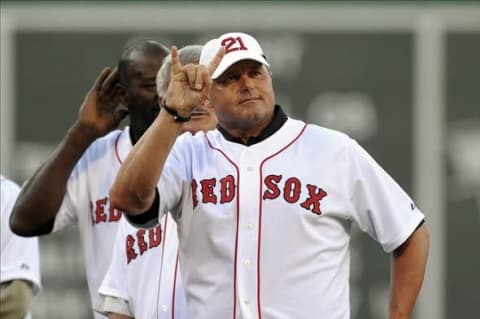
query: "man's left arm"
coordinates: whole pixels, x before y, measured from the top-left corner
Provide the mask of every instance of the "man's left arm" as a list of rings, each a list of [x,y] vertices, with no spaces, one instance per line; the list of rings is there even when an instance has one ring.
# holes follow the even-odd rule
[[[402,245],[393,251],[392,263],[391,286],[391,296],[389,310],[389,319],[406,319],[410,318],[412,312],[423,281],[426,268],[429,246],[429,237],[426,225],[422,224]]]
[[[32,285],[29,281],[22,279],[15,279],[8,282],[1,283],[0,290],[0,318],[24,318],[30,311],[34,294]]]

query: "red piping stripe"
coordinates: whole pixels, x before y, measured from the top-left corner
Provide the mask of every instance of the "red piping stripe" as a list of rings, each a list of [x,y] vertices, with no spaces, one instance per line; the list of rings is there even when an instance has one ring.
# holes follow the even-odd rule
[[[162,245],[162,266],[164,261],[165,248],[165,244],[167,236],[167,226],[168,226],[167,222],[168,216],[168,212],[165,216],[164,225],[162,240],[163,240]],[[163,271],[162,272],[163,274]]]
[[[240,213],[239,208],[239,187],[237,187],[236,206],[237,213],[236,220],[235,248],[234,253],[234,279],[233,296],[234,300],[233,305],[233,319],[235,319],[236,315],[237,295],[236,296],[237,288],[237,258],[238,240],[239,218]],[[238,186],[240,183],[240,179],[238,166],[220,149],[213,146],[207,136],[206,134],[205,137],[210,148],[219,152],[233,165],[236,170],[237,174],[237,180]]]
[[[262,317],[261,311],[260,288],[260,261],[261,239],[262,218],[263,210],[263,203],[262,199],[263,185],[263,165],[270,159],[276,156],[285,150],[298,140],[305,130],[307,126],[306,123],[299,133],[292,141],[277,152],[264,159],[261,163],[260,168],[260,179],[259,214],[258,237],[257,260],[257,307],[258,315],[259,319],[263,318]]]
[[[164,255],[165,257],[165,244],[167,237],[167,226],[168,226],[167,222],[168,216],[168,212],[165,216],[163,228],[163,230],[161,233],[162,239],[162,252],[161,269],[159,281],[159,298],[161,294],[160,291],[162,287],[161,282],[162,282],[164,266],[165,262]],[[157,306],[158,304],[158,299],[157,301]]]
[[[120,157],[119,155],[118,146],[119,141],[121,136],[123,133],[122,131],[117,137],[115,143],[115,153],[116,157],[120,164],[124,163],[123,162]]]
[[[171,305],[172,311],[172,319],[176,318],[175,317],[175,308],[176,292],[176,288],[177,274],[179,258],[178,251],[177,249],[176,264],[175,263],[174,277],[172,294],[172,307]]]

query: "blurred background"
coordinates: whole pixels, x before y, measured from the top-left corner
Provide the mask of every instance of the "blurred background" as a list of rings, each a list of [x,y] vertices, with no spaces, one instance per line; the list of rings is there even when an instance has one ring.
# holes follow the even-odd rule
[[[331,2],[207,2],[157,1],[81,2],[73,1],[51,2],[1,1],[1,172],[21,184],[49,154],[75,119],[83,97],[102,67],[115,65],[125,41],[137,36],[152,37],[168,45],[203,44],[207,39],[228,31],[241,31],[253,34],[262,45],[272,67],[277,102],[293,117],[346,132],[359,141],[416,201],[426,215],[431,235],[431,250],[426,279],[416,310],[415,319],[456,319],[478,317],[480,277],[480,106],[480,5],[473,2]],[[59,318],[83,319],[91,317],[78,234],[73,230],[40,238],[43,291],[35,300],[33,315],[36,319]],[[390,258],[368,236],[354,230],[351,242],[352,249],[351,292],[352,318],[385,319],[388,303]]]

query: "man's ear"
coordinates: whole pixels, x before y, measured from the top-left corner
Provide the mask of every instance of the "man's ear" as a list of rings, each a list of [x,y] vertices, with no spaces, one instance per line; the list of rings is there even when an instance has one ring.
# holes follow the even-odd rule
[[[120,103],[125,106],[127,105],[127,90],[125,86],[119,83],[116,84],[116,89],[120,98]]]

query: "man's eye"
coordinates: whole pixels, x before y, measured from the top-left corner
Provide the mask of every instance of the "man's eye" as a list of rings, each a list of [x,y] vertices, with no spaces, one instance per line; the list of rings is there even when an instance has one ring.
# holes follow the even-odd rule
[[[258,76],[262,74],[262,72],[260,70],[256,69],[257,70],[253,70],[250,72],[250,76]]]
[[[225,77],[222,82],[225,83],[231,83],[235,81],[236,80],[236,76],[234,75],[229,75]]]

